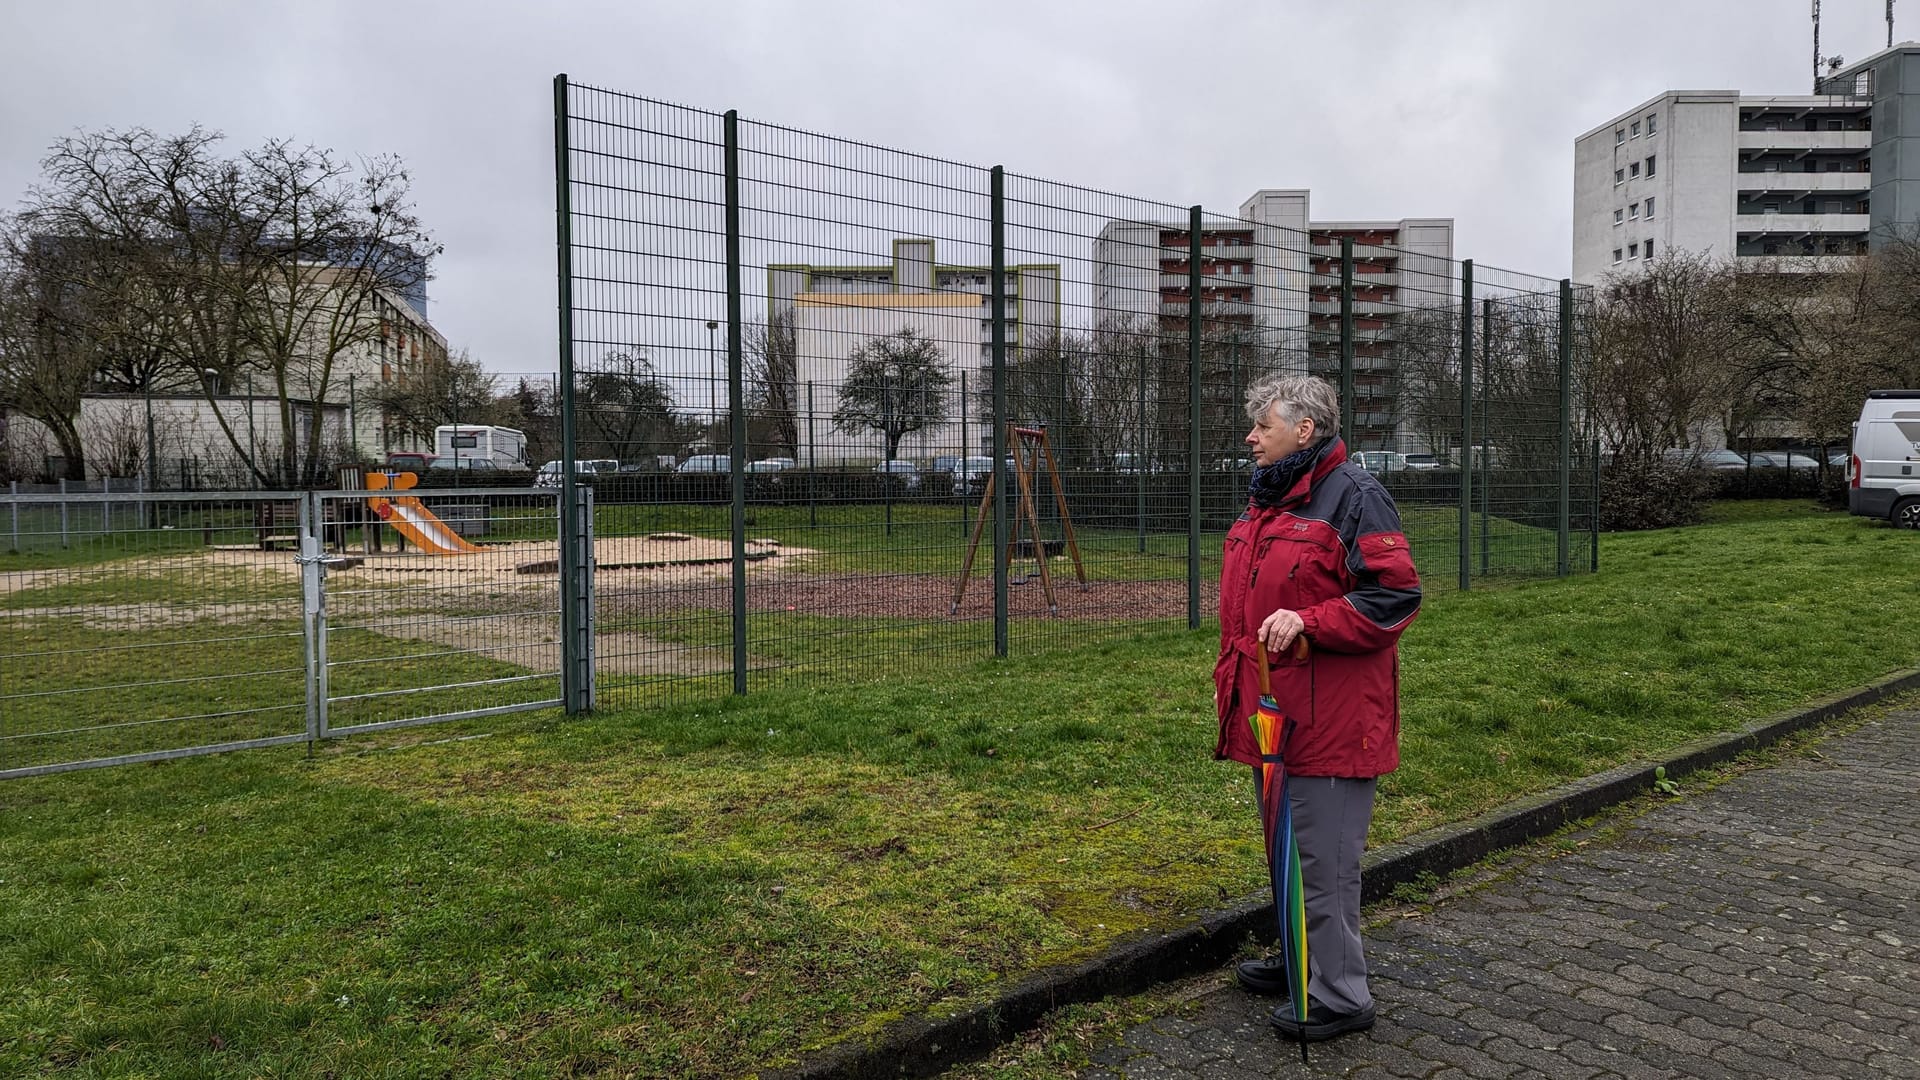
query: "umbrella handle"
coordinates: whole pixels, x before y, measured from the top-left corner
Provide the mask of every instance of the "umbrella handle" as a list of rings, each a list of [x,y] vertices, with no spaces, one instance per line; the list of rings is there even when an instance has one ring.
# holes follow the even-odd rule
[[[1264,643],[1256,642],[1258,646],[1256,652],[1258,687],[1261,694],[1267,697],[1272,697],[1270,665]],[[1296,636],[1292,650],[1296,659],[1305,660],[1310,652],[1310,644],[1305,634]]]

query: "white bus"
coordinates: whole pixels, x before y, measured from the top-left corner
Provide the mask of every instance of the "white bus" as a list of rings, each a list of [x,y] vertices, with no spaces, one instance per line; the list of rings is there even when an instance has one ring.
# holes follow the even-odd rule
[[[462,463],[477,460],[487,460],[496,469],[518,468],[526,466],[526,436],[522,431],[505,427],[486,425],[443,425],[435,428],[435,446],[436,464],[454,468],[469,467]]]

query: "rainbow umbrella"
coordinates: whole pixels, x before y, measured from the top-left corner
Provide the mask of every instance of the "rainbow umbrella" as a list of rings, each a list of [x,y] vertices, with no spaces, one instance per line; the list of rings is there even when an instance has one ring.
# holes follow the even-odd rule
[[[1260,755],[1260,807],[1283,961],[1285,965],[1292,1009],[1303,1026],[1308,1012],[1308,957],[1305,910],[1299,855],[1294,839],[1283,752],[1292,723],[1280,710],[1272,694],[1269,664],[1263,644],[1257,650],[1260,699],[1248,721]],[[1304,636],[1297,639],[1296,655],[1304,657],[1308,646]],[[1300,1045],[1303,1063],[1307,1061],[1308,1052],[1303,1030]]]

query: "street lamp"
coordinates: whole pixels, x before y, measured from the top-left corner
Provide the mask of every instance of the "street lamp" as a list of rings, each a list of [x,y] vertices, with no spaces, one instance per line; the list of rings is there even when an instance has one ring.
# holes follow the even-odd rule
[[[151,387],[152,371],[148,369],[143,380],[143,395],[144,399],[147,443],[146,488],[151,491],[157,488],[157,463],[155,430],[151,398]]]
[[[358,441],[355,384],[355,373],[350,372],[347,377],[349,385],[349,427],[350,455],[357,463],[359,454]]]
[[[247,395],[248,457],[249,467],[257,480],[259,475],[254,422],[254,384],[252,374],[249,370],[246,374]]]
[[[717,321],[710,320],[705,323],[709,333],[709,408],[710,424],[717,421],[717,381],[715,361],[716,353],[715,334],[719,325]]]

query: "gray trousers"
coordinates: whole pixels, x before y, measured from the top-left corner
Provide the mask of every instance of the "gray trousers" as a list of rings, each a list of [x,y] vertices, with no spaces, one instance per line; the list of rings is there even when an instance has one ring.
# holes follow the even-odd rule
[[[1288,784],[1295,839],[1300,858],[1306,915],[1310,997],[1338,1013],[1356,1012],[1372,1003],[1360,930],[1361,906],[1361,858],[1374,804],[1376,779],[1292,776]],[[1256,796],[1260,785],[1260,771],[1254,769]]]

